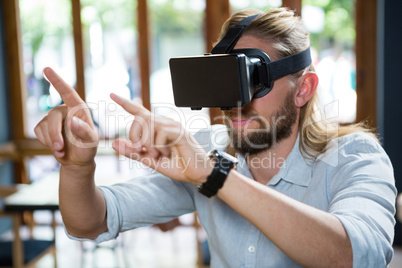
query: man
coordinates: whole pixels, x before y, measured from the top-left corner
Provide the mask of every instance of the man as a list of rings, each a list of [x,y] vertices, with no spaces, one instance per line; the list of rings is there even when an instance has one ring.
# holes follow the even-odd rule
[[[392,248],[396,191],[394,185],[393,170],[389,159],[373,135],[358,125],[334,129],[328,128],[325,121],[316,118],[317,78],[312,65],[300,71],[275,80],[272,90],[263,97],[253,99],[247,106],[226,112],[228,133],[225,137],[211,133],[201,133],[195,138],[185,131],[178,122],[152,114],[142,106],[112,94],[111,98],[135,117],[127,140],[117,139],[112,146],[117,152],[147,165],[156,170],[155,174],[110,187],[96,188],[94,180],[96,146],[98,139],[90,114],[76,92],[48,67],[43,72],[60,94],[66,104],[52,110],[34,129],[39,140],[51,149],[60,164],[60,209],[69,235],[81,239],[92,239],[98,242],[114,238],[122,231],[169,220],[188,212],[197,211],[201,222],[208,235],[213,267],[385,267],[392,258]],[[244,31],[234,49],[254,48],[264,50],[273,61],[305,50],[309,45],[309,38],[298,18],[288,9],[273,9],[254,20]],[[202,145],[208,144],[214,147],[224,144],[228,141],[227,151],[236,152],[239,159],[238,169],[233,168],[234,160],[219,151],[210,159]],[[243,11],[233,15],[223,27],[222,36],[233,26],[257,11]],[[218,163],[225,164],[226,174],[216,167]]]

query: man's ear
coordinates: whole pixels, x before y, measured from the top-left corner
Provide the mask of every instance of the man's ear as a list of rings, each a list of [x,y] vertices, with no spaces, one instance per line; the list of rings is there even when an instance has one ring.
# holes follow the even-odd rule
[[[319,80],[317,74],[314,72],[308,72],[300,77],[298,81],[300,82],[295,98],[295,106],[299,108],[301,108],[307,101],[311,99],[317,88]]]

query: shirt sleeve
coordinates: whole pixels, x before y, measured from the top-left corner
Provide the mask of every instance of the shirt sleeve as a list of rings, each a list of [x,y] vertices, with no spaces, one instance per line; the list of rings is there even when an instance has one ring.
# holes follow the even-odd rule
[[[107,211],[107,224],[108,230],[93,240],[78,238],[74,237],[67,233],[67,236],[72,239],[84,241],[92,241],[98,243],[116,238],[121,232],[136,228],[169,221],[181,215],[195,211],[194,194],[196,190],[196,186],[191,184],[175,181],[162,175],[156,171],[152,171],[151,175],[138,177],[126,182],[113,185],[109,187],[100,187],[106,203]],[[194,135],[199,144],[207,151],[213,148],[225,148],[228,141],[227,131],[225,125],[214,125],[209,129],[201,130]]]
[[[393,170],[391,162],[387,155],[379,144],[370,138],[357,136],[340,146],[337,154],[332,156],[337,158],[338,164],[333,168],[328,169],[330,182],[329,187],[329,212],[337,217],[342,223],[347,232],[351,242],[353,251],[353,267],[386,267],[391,260],[393,255],[392,243],[394,235],[395,216],[395,201],[397,192],[395,186]]]
[[[195,211],[194,201],[191,186],[184,183],[172,180],[154,171],[152,175],[132,179],[128,182],[115,184],[111,186],[102,186],[100,187],[105,199],[107,210],[107,224],[108,230],[93,240],[77,238],[67,234],[71,238],[77,240],[92,241],[98,243],[116,238],[121,232],[140,227],[147,226],[157,223],[166,222],[184,214]]]

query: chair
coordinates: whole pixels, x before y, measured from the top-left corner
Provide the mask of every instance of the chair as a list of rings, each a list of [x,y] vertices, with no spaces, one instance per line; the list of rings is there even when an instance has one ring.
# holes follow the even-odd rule
[[[155,224],[152,226],[159,229],[163,232],[173,231],[177,226],[190,226],[194,228],[196,232],[197,250],[197,268],[206,268],[210,266],[210,256],[208,244],[206,240],[201,237],[206,236],[201,232],[204,232],[198,218],[198,214],[195,212],[193,215],[193,222],[189,225],[183,224],[178,217],[168,222],[164,223]]]
[[[23,212],[5,212],[0,206],[0,216],[4,217],[8,217],[12,219],[12,225],[13,241],[6,241],[0,240],[0,267],[26,268],[34,266],[40,258],[51,252],[54,257],[54,267],[57,267],[55,242],[56,228],[55,214],[53,210],[53,221],[52,225],[53,233],[53,240],[42,240],[32,239],[22,240],[20,236],[20,231],[22,215]],[[10,186],[6,187],[0,186],[0,199],[8,196],[14,193],[19,189],[15,186]]]

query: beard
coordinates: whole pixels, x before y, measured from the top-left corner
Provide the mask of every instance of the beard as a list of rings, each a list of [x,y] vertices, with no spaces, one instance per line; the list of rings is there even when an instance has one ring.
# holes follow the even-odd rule
[[[271,148],[281,141],[289,137],[292,133],[292,129],[297,119],[297,110],[293,98],[293,93],[291,90],[286,97],[283,106],[276,111],[271,117],[270,120],[256,114],[240,110],[236,116],[249,119],[252,121],[257,122],[258,126],[257,128],[249,129],[247,123],[242,129],[235,129],[232,124],[230,118],[233,113],[230,112],[226,113],[226,117],[225,124],[228,128],[229,140],[231,146],[239,153],[245,156],[254,155],[267,150]]]

